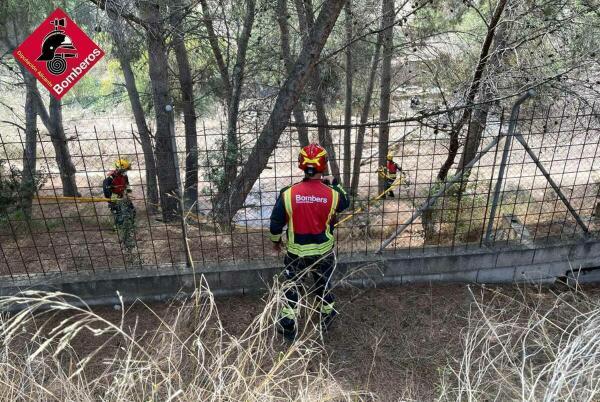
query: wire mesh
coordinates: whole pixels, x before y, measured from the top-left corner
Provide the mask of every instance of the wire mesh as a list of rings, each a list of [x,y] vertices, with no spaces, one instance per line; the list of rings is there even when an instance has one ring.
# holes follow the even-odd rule
[[[46,132],[37,132],[36,175],[38,181],[30,212],[25,211],[21,203],[28,196],[19,183],[24,174],[25,133],[19,128],[7,125],[0,127],[0,179],[4,193],[0,207],[0,275],[11,277],[39,273],[151,268],[168,265],[175,266],[186,262],[186,244],[180,220],[165,221],[160,214],[160,205],[152,205],[147,195],[146,166],[138,132],[122,118],[119,125],[66,122],[68,147],[75,170],[73,177],[81,198],[64,199],[65,173],[60,170],[54,142]],[[495,217],[488,216],[505,139],[491,149],[439,199],[390,243],[385,251],[418,254],[430,249],[447,248],[454,250],[492,246],[534,246],[554,242],[579,241],[585,233],[518,141],[513,141]],[[372,254],[442,186],[436,177],[447,156],[452,123],[445,115],[434,118],[390,124],[389,148],[402,170],[400,184],[393,189],[393,195],[376,200],[382,189],[379,176],[378,125],[365,126],[361,161],[356,192],[352,195],[352,207],[337,217],[338,221],[353,214],[336,228],[336,249],[339,255]],[[193,261],[197,264],[244,263],[277,257],[268,237],[269,217],[280,190],[302,179],[303,174],[297,167],[298,133],[293,124],[287,127],[274,150],[263,150],[271,155],[266,169],[261,173],[229,227],[220,225],[213,214],[213,202],[220,189],[227,149],[226,131],[219,122],[199,122],[198,127],[198,201],[185,210],[187,240]],[[559,187],[593,237],[598,232],[600,177],[600,118],[593,106],[565,104],[562,108],[531,106],[522,109],[518,119],[517,130]],[[85,197],[102,197],[102,183],[117,158],[129,158],[133,163],[129,176],[136,213],[131,245],[125,244],[106,202],[88,202]],[[238,129],[237,169],[239,173],[260,131],[259,118]],[[492,110],[487,117],[478,147],[480,152],[508,127],[507,115],[501,110]],[[351,154],[344,154],[344,128],[338,125],[329,129],[338,166],[343,167],[345,157],[354,162],[359,125],[352,126]],[[185,177],[186,142],[183,129],[178,124],[175,128],[177,153],[182,181]],[[491,244],[484,243],[488,220],[493,218]],[[318,128],[308,127],[311,141],[319,140]],[[461,147],[449,175],[456,174],[463,146]],[[465,128],[461,134],[461,145],[469,131]],[[350,183],[342,183],[350,193]]]

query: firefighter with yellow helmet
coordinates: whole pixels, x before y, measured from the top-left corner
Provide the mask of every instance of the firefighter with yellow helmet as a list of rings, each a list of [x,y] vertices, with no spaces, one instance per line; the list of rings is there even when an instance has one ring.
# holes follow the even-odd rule
[[[278,330],[289,340],[294,340],[297,332],[297,307],[300,296],[296,284],[307,270],[311,270],[314,280],[314,290],[320,303],[321,326],[324,331],[328,328],[336,314],[334,307],[334,297],[330,290],[331,278],[335,264],[333,231],[335,223],[335,214],[349,207],[349,200],[344,190],[334,177],[331,183],[322,176],[327,167],[327,151],[318,144],[311,144],[300,149],[298,167],[306,173],[303,181],[282,189],[270,217],[270,233],[275,250],[280,251],[283,231],[287,225],[287,252],[284,259],[285,268],[284,276],[293,285],[286,288],[284,304],[278,319]]]
[[[385,182],[385,189],[387,192],[386,196],[393,198],[394,194],[393,190],[389,190],[392,186],[396,180],[398,174],[402,174],[402,169],[394,160],[394,154],[390,151],[387,155],[386,160],[387,158],[386,166],[379,169],[380,175],[384,178]]]
[[[129,179],[127,173],[131,168],[131,162],[124,158],[119,158],[114,165],[114,169],[109,172],[103,182],[103,190],[105,198],[110,198],[109,207],[114,218],[114,222],[116,227],[122,226],[127,220],[133,221],[136,212],[133,204],[127,195],[131,192],[129,185]]]

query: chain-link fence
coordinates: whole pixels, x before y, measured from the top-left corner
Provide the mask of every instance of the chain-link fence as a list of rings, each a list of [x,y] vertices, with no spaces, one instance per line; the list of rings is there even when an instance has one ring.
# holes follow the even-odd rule
[[[345,158],[352,165],[360,152],[359,169],[349,176],[357,175],[352,207],[337,217],[336,248],[339,254],[369,254],[380,250],[418,253],[433,247],[468,248],[503,244],[530,247],[556,241],[575,241],[598,232],[600,176],[600,117],[592,105],[566,105],[562,108],[525,105],[516,120],[515,137],[502,163],[510,119],[508,113],[491,108],[484,121],[476,121],[477,113],[461,132],[460,146],[445,183],[438,180],[439,171],[451,152],[452,115],[401,120],[389,124],[389,150],[401,170],[388,193],[382,195],[378,124],[352,125],[349,152],[344,152],[344,126],[338,125],[328,128],[333,143],[329,160],[337,162],[343,179]],[[221,226],[212,214],[214,197],[222,190],[223,166],[227,149],[226,132],[220,124],[198,124],[198,200],[173,221],[164,221],[158,205],[152,205],[147,197],[146,166],[139,136],[125,118],[111,121],[65,122],[68,148],[75,172],[66,172],[56,155],[56,143],[47,133],[37,132],[35,174],[27,175],[23,151],[28,146],[23,129],[10,125],[1,126],[0,169],[0,275],[12,276],[24,274],[107,269],[131,269],[187,262],[185,242],[196,265],[241,262],[276,257],[268,237],[269,215],[281,188],[303,179],[297,165],[299,146],[297,128],[291,126],[284,132],[275,150],[264,150],[271,155],[267,168],[262,172],[230,226]],[[115,160],[124,157],[133,163],[128,173],[135,216],[126,216],[128,224],[118,223],[102,192],[102,183]],[[238,130],[238,173],[255,142],[259,124],[253,129]],[[468,133],[480,133],[476,163],[458,172]],[[180,177],[185,178],[186,143],[182,127],[175,129]],[[78,194],[64,194],[64,184],[69,178],[75,182]],[[317,141],[324,133],[308,126],[310,140]],[[494,198],[499,171],[503,170],[498,195]],[[356,146],[361,129],[365,131],[363,145]],[[350,193],[349,182],[343,183]]]

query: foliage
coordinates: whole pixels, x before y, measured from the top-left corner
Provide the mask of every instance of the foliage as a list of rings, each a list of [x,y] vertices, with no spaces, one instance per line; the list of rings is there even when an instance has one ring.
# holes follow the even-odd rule
[[[207,187],[202,190],[204,195],[213,195],[217,192],[221,192],[225,190],[224,186],[225,180],[225,157],[228,144],[226,139],[221,139],[216,142],[214,151],[206,153],[204,164],[208,168],[203,172],[205,180],[213,184],[213,186]],[[248,148],[242,147],[238,148],[237,155],[232,156],[234,163],[238,166],[240,160],[246,160],[250,152]]]
[[[586,59],[594,59],[593,53],[597,51],[600,26],[595,2],[587,0],[534,0],[525,2],[511,2],[511,19],[515,24],[509,43],[514,45],[502,72],[491,77],[507,91],[514,91],[538,77],[553,75],[569,70]],[[469,79],[485,26],[483,18],[489,18],[495,2],[434,1],[423,4],[416,2],[402,11],[399,15],[410,13],[410,17],[400,20],[395,31],[396,61],[401,62],[415,52],[421,57],[434,50],[436,59],[425,58],[430,67],[425,85],[435,85],[434,79],[443,85],[442,91],[453,94],[447,98],[459,100],[461,85]],[[66,98],[67,102],[77,101],[78,105],[105,110],[126,100],[124,89],[119,86],[110,88],[110,83],[119,81],[115,57],[107,30],[108,19],[103,11],[93,4],[68,1],[60,5],[108,52],[104,60],[88,73]],[[245,99],[248,108],[263,110],[270,101],[261,88],[268,88],[271,94],[281,85],[286,76],[279,53],[279,33],[276,28],[273,2],[259,1],[248,53]],[[179,29],[184,30],[191,65],[195,75],[196,104],[201,115],[219,105],[224,96],[215,62],[201,23],[201,13],[193,7]],[[236,3],[208,3],[217,18],[214,23],[232,70],[236,47],[236,32],[244,16],[244,7]],[[344,73],[342,52],[336,52],[335,56],[322,61],[322,92],[328,105],[333,106],[341,98]],[[132,59],[136,64],[136,78],[142,94],[150,94],[146,63],[144,31],[133,25],[126,36],[131,43]],[[0,12],[3,19],[13,20],[16,13],[23,11],[28,14],[26,26],[29,31],[57,4],[11,1]],[[355,35],[363,35],[378,24],[379,2],[364,0],[353,4]],[[355,77],[366,77],[375,36],[371,34],[353,43]],[[293,1],[288,3],[292,53],[296,54],[302,40],[297,29],[298,22]],[[339,20],[327,45],[326,53],[345,47],[345,32]],[[588,90],[576,77],[584,70],[579,70],[567,78],[581,86],[575,91],[580,94]],[[439,41],[448,41],[448,48],[460,48],[459,52],[447,53],[433,45]],[[553,82],[545,87],[547,91],[558,91],[570,82]],[[123,9],[135,13],[134,3],[124,2]],[[175,89],[172,95],[177,106],[181,91]],[[170,77],[172,89],[178,87],[176,74]],[[364,79],[357,78],[354,85],[363,90]],[[170,56],[170,71],[176,71],[175,58]],[[355,91],[355,100],[364,98],[362,91]],[[584,77],[588,82],[594,78]]]
[[[33,182],[26,182],[21,171],[14,166],[8,167],[5,160],[0,159],[0,217],[4,218],[8,215],[15,217],[23,217],[23,197],[30,197],[35,191],[41,187],[47,178],[46,175],[39,171],[33,175]]]
[[[479,240],[482,233],[482,224],[485,218],[485,214],[488,201],[488,190],[483,183],[479,183],[477,179],[471,177],[463,181],[460,180],[447,188],[445,194],[441,196],[428,213],[423,221],[427,241],[439,241],[443,238],[450,238],[462,242]],[[446,182],[437,181],[429,190],[430,197],[440,191],[444,186]],[[451,181],[454,177],[449,175],[447,182]]]
[[[19,202],[19,198],[18,194],[20,189],[20,183],[17,177],[20,176],[20,172],[16,171],[16,169],[6,169],[4,160],[0,160],[0,213],[6,214],[8,210],[17,208]]]
[[[453,28],[462,22],[464,18],[468,18],[467,15],[470,7],[465,6],[465,2],[458,0],[435,0],[429,2],[427,6],[415,16],[414,21],[411,25],[411,28],[416,35],[423,36],[437,34]]]
[[[114,59],[110,59],[106,63],[102,63],[93,69],[80,80],[64,98],[64,103],[70,103],[75,102],[80,105],[85,109],[91,109],[101,113],[110,109],[126,100],[126,93],[123,85],[115,85],[120,74],[120,69],[118,61]]]
[[[187,34],[185,44],[189,58],[190,66],[196,80],[203,83],[203,85],[194,85],[194,105],[199,116],[206,115],[218,104],[219,99],[224,96],[222,82],[219,78],[215,63],[208,42]],[[147,52],[143,52],[143,56],[137,64],[139,67],[137,76],[138,84],[141,93],[150,93],[151,89],[149,80],[142,78],[147,76]],[[178,77],[174,75],[170,77],[170,87],[176,89],[173,92],[173,99],[176,112],[183,113],[183,105],[182,94]],[[176,69],[176,60],[174,52],[170,56],[170,61]]]

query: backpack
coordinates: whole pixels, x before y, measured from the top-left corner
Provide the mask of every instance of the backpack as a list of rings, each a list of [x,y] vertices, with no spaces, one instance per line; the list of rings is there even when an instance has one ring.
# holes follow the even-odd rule
[[[111,198],[112,194],[112,185],[113,177],[111,176],[107,176],[103,181],[102,185],[104,197],[107,198]]]

